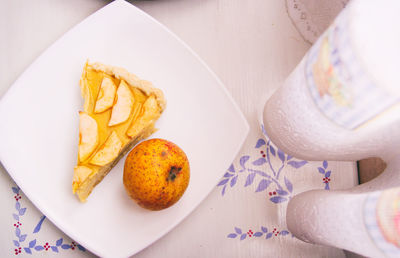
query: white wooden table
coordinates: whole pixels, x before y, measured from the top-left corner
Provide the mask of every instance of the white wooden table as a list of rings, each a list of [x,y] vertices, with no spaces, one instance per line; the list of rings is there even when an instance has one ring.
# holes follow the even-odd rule
[[[243,157],[249,157],[249,163],[261,158],[266,145],[262,145],[263,136],[260,129],[257,113],[262,107],[263,102],[280,84],[301,59],[309,47],[296,30],[287,14],[284,0],[155,0],[151,1],[131,1],[138,7],[151,15],[164,24],[186,42],[204,60],[223,82],[241,108],[251,127],[251,131],[241,152],[233,163],[234,167],[239,168]],[[164,237],[138,254],[137,257],[344,257],[343,251],[333,248],[310,245],[299,241],[286,233],[285,216],[286,202],[275,203],[269,199],[276,195],[271,187],[258,192],[262,179],[246,170],[232,182],[233,175],[227,183],[217,187],[199,207],[177,227]],[[4,0],[0,2],[0,31],[2,38],[0,42],[0,96],[2,96],[15,80],[36,57],[61,35],[92,13],[109,2],[102,0],[38,0],[34,1]],[[22,227],[35,227],[42,215],[21,192],[15,193],[11,187],[15,186],[4,168],[0,166],[0,200],[3,207],[0,217],[0,256],[15,256],[14,238],[16,226],[12,216],[17,202],[27,208]],[[290,190],[283,177],[290,179],[293,189],[290,195],[313,188],[323,188],[327,185],[325,175],[318,174],[318,167],[323,167],[322,161],[309,163],[297,169],[291,167],[285,155],[285,169],[279,182]],[[333,173],[329,176],[331,190],[353,186],[358,182],[354,163],[329,162],[328,167]],[[42,246],[49,238],[49,245],[55,244],[55,240],[63,238],[63,243],[73,242],[46,219],[36,237]],[[73,249],[69,248],[56,253],[49,249],[47,255],[70,256]],[[257,166],[268,175],[272,170],[266,164]],[[269,164],[275,165],[280,162],[277,154]],[[76,246],[74,255],[87,256],[89,252],[78,252]],[[44,250],[35,250],[32,255],[44,255]]]

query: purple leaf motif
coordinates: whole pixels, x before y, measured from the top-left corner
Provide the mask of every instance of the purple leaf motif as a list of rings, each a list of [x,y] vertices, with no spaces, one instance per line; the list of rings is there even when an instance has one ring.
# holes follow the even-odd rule
[[[86,249],[82,246],[78,244],[77,246],[79,250],[84,251],[86,251]]]
[[[284,180],[286,187],[291,194],[293,190],[293,186],[291,182],[285,177],[284,176]]]
[[[235,174],[229,174],[231,173],[227,172],[224,174],[224,177],[231,177]]]
[[[241,157],[239,162],[242,168],[246,167],[245,166],[245,163],[249,160],[250,156],[243,156]]]
[[[306,163],[307,165],[307,161],[303,161],[305,160],[301,161],[288,161],[290,162],[286,163],[294,168],[299,168],[305,165]]]
[[[325,186],[325,190],[330,190],[329,183],[326,183]]]
[[[287,155],[287,159],[288,161],[293,158],[291,155]]]
[[[30,249],[31,248],[27,248],[25,247],[24,249],[26,253],[31,254],[32,254],[32,253]]]
[[[261,227],[262,232],[267,233],[268,231],[269,230],[265,227]]]
[[[20,210],[20,203],[18,202],[16,202],[15,206],[16,210],[20,211],[18,210]]]
[[[18,238],[20,237],[20,234],[21,232],[19,228],[16,228],[15,233]]]
[[[36,244],[36,239],[35,239],[29,242],[29,248],[33,248]]]
[[[40,251],[44,249],[44,247],[42,246],[38,246],[40,245],[36,246],[33,248],[37,251]]]
[[[271,233],[269,233],[266,235],[266,239],[268,239],[272,237],[273,233],[269,232]]]
[[[25,240],[27,236],[27,234],[23,234],[25,235],[21,235],[19,238],[20,243],[21,242],[25,241]]]
[[[222,190],[222,193],[220,194],[224,195],[225,194],[226,186],[227,185],[225,185]]]
[[[259,237],[263,235],[263,233],[261,232],[258,232],[254,233],[254,235],[255,237]]]
[[[276,152],[273,146],[271,144],[269,147],[270,151],[273,156],[276,156]]]
[[[324,174],[325,174],[325,170],[321,167],[318,167],[318,169],[319,173]]]
[[[240,240],[244,240],[246,238],[247,234],[245,233],[243,233],[240,238]]]
[[[279,234],[284,236],[285,235],[289,234],[290,233],[286,230],[284,230],[279,233]]]
[[[18,215],[13,213],[13,218],[18,221],[19,221],[19,216]]]
[[[240,228],[235,227],[235,232],[238,234],[242,234],[242,232]]]
[[[228,170],[229,170],[229,171],[234,173],[235,172],[235,168],[234,168],[233,164],[231,164]]]
[[[259,192],[264,190],[269,186],[271,182],[270,180],[262,179],[259,183],[258,188],[257,186],[256,192]]]
[[[23,208],[19,210],[19,215],[22,216],[23,216],[26,210],[26,208]]]
[[[225,185],[229,180],[230,179],[225,179],[221,181],[220,181],[217,186]]]
[[[262,139],[261,138],[257,141],[256,146],[255,148],[259,148],[267,143]]]
[[[56,242],[56,246],[60,246],[62,243],[62,238],[58,239]]]
[[[57,247],[55,246],[51,246],[51,248],[53,252],[57,252],[58,253],[59,252]]]
[[[236,184],[238,176],[237,174],[235,177],[233,177],[230,183],[231,188],[232,187]]]
[[[283,162],[285,161],[285,155],[279,148],[278,151],[278,155],[279,159]]]
[[[33,233],[36,233],[40,231],[41,227],[42,224],[46,217],[46,216],[43,215],[38,223],[34,229]]]
[[[18,241],[14,240],[13,241],[14,245],[17,247],[21,246],[20,245]]]
[[[230,234],[226,237],[231,238],[236,238],[237,236],[237,234],[233,233]]]
[[[254,180],[255,176],[255,173],[252,173],[248,175],[245,183],[244,187],[248,187],[247,186],[252,184]]]
[[[288,192],[283,190],[277,189],[276,191],[279,195],[283,196],[288,195]]]
[[[265,173],[261,171],[257,170],[249,169],[249,171],[253,172],[260,175],[264,177],[268,177],[269,176]]]
[[[331,171],[327,171],[325,175],[325,177],[330,177],[331,173]]]
[[[16,194],[20,193],[19,192],[19,189],[15,187],[12,187],[12,191]]]
[[[275,197],[271,197],[270,200],[275,203],[279,203],[287,201],[287,198],[279,196],[273,196]]]
[[[323,162],[323,167],[326,169],[328,165],[328,163],[325,159]]]
[[[260,158],[252,162],[253,165],[259,166],[264,164],[265,162],[266,164],[266,159],[264,158]]]
[[[60,247],[63,249],[70,249],[71,247],[71,246],[67,244],[64,244]]]

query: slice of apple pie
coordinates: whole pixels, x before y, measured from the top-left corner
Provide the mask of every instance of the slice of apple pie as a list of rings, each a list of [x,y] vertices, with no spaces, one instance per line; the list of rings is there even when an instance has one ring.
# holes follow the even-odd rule
[[[83,111],[79,112],[79,131],[78,160],[77,165],[74,169],[72,188],[82,202],[86,201],[93,189],[108,173],[125,154],[139,141],[149,136],[156,130],[154,124],[164,110],[166,103],[162,91],[153,87],[151,83],[140,79],[123,68],[110,66],[99,63],[86,63],[80,81],[81,93],[84,100]]]

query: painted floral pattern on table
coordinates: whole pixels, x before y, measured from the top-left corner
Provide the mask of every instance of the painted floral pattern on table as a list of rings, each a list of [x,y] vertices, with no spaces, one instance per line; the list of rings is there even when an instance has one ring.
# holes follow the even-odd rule
[[[255,232],[254,233],[252,229],[250,229],[246,232],[242,231],[242,229],[237,227],[234,228],[234,232],[227,235],[228,238],[236,238],[242,240],[246,239],[247,238],[249,239],[253,237],[254,238],[260,238],[271,239],[272,237],[285,236],[290,235],[289,231],[285,230],[280,230],[275,227],[274,227],[272,231],[269,231],[267,227],[261,226],[260,230]]]
[[[221,188],[221,195],[224,196],[228,190],[237,187],[247,187],[254,184],[257,185],[255,193],[267,192],[267,197],[269,201],[275,204],[285,203],[292,198],[295,185],[289,180],[286,174],[289,167],[291,172],[307,165],[309,162],[304,160],[300,160],[286,154],[271,142],[262,126],[261,128],[265,138],[259,138],[255,143],[254,148],[259,152],[255,155],[242,155],[239,159],[238,165],[232,163],[216,187]],[[235,227],[235,232],[227,234],[227,238],[238,238],[241,240],[252,237],[262,237],[265,233],[265,239],[269,239],[273,236],[285,236],[291,234],[286,230],[279,230],[275,228],[272,232],[268,231],[267,227],[262,226],[260,231],[253,232],[252,228],[246,232],[242,232],[241,228]],[[315,172],[320,174],[322,178],[321,182],[325,190],[330,190],[331,175],[331,171],[328,167],[328,161],[324,160]]]
[[[22,206],[21,202],[22,194],[19,187],[11,187],[14,194],[15,204],[15,210],[12,215],[15,221],[13,225],[15,232],[15,239],[12,241],[15,247],[13,251],[14,254],[17,255],[24,253],[28,254],[32,254],[33,252],[50,251],[54,253],[58,253],[61,251],[72,250],[79,250],[84,252],[86,251],[84,247],[74,242],[66,242],[62,237],[56,240],[43,242],[39,242],[35,236],[37,234],[40,232],[42,225],[46,218],[44,215],[40,218],[38,222],[35,226],[32,231],[24,228],[23,221],[23,217],[26,213],[27,208]]]
[[[259,155],[252,157],[249,155],[244,155],[240,157],[238,165],[232,164],[223,176],[222,180],[218,183],[218,187],[222,188],[221,193],[224,196],[228,188],[232,188],[237,185],[239,177],[245,177],[243,187],[248,187],[254,183],[257,184],[256,193],[260,192],[267,191],[269,200],[275,204],[288,201],[292,196],[294,187],[292,183],[285,175],[286,169],[288,166],[295,169],[299,169],[309,163],[308,161],[295,159],[291,156],[286,154],[278,148],[274,147],[270,140],[265,140],[261,138],[256,141],[255,149],[259,150]],[[326,190],[330,189],[329,184],[331,180],[331,172],[328,168],[328,161],[323,161],[320,167],[318,167],[318,171],[322,176],[322,182]],[[269,168],[266,172],[258,168],[258,167],[267,164]],[[277,167],[276,162],[272,162],[272,159],[279,160]]]

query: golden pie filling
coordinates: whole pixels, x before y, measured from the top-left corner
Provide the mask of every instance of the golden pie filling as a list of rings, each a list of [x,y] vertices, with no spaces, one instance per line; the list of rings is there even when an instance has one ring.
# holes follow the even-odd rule
[[[73,193],[78,195],[80,201],[84,202],[98,183],[102,180],[116,163],[139,141],[149,136],[156,130],[154,124],[164,110],[166,103],[162,91],[153,87],[150,82],[142,80],[122,68],[104,65],[100,63],[86,64],[80,81],[81,93],[84,100],[84,106],[83,111],[79,112],[79,128],[78,161],[74,171],[72,187]]]

